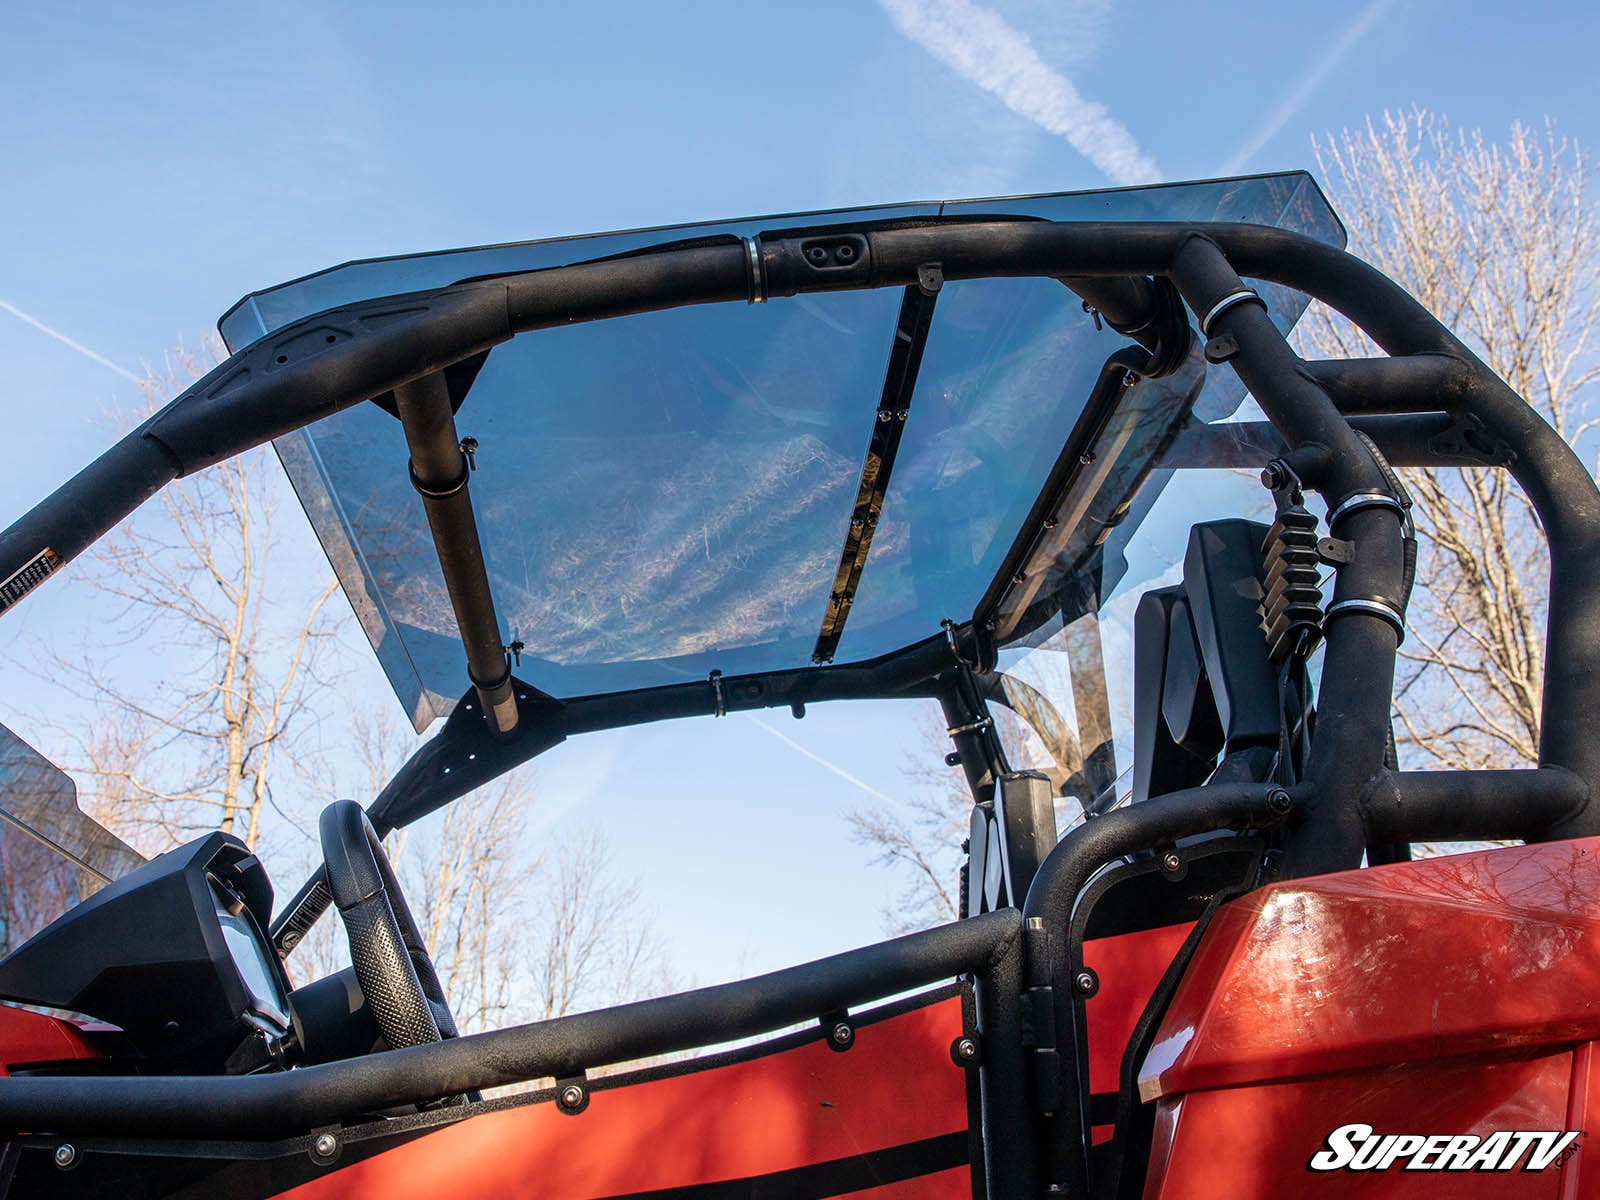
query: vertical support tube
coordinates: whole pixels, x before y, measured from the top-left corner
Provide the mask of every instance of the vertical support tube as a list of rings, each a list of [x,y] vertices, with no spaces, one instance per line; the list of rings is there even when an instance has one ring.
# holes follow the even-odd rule
[[[1023,984],[1023,947],[1019,930],[1013,930],[995,949],[986,968],[975,976],[974,988],[980,1043],[979,1084],[987,1195],[992,1200],[1028,1197],[1038,1195],[1038,1152],[1036,1124],[1028,1102],[1026,1063],[1022,1038],[1021,999]]]
[[[1338,571],[1330,613],[1352,600],[1362,607],[1327,622],[1322,693],[1308,776],[1316,787],[1301,829],[1286,847],[1282,868],[1289,877],[1356,868],[1366,845],[1359,804],[1368,781],[1383,771],[1399,632],[1395,624],[1404,618],[1404,569],[1400,504],[1369,506],[1348,513],[1331,532],[1356,544],[1355,559]],[[1248,289],[1215,243],[1195,234],[1183,243],[1173,263],[1173,278],[1193,310],[1201,316],[1202,333],[1210,339],[1228,338],[1233,344],[1228,361],[1298,460],[1301,477],[1325,496],[1332,514],[1347,498],[1361,494],[1394,495],[1382,468],[1272,321],[1264,304]],[[1377,611],[1387,608],[1394,621]]]
[[[409,450],[412,481],[424,503],[437,554],[467,658],[468,672],[490,727],[498,735],[508,735],[517,728],[518,712],[506,651],[495,609],[468,489],[469,467],[457,433],[447,385],[442,372],[435,372],[395,388],[394,395]]]

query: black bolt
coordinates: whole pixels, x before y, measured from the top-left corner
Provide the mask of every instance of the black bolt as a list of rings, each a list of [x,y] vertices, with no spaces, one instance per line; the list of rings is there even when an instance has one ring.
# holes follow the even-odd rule
[[[1285,816],[1293,809],[1293,797],[1281,787],[1270,790],[1266,797],[1266,804],[1269,811],[1276,816]]]

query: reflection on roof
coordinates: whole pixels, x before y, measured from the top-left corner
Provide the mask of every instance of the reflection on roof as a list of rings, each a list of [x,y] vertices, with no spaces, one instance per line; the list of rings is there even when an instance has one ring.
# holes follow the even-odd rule
[[[809,665],[845,541],[901,303],[898,288],[801,296],[764,305],[697,306],[523,334],[489,354],[458,416],[459,430],[479,443],[471,489],[505,640],[524,643],[519,676],[560,697]],[[835,660],[867,660],[937,634],[941,619],[967,620],[989,587],[1084,406],[1105,359],[1128,341],[1091,320],[1071,291],[1048,279],[998,279],[949,282],[940,293],[879,527]],[[279,441],[281,458],[390,679],[419,726],[448,711],[469,680],[398,421],[366,404]],[[1226,220],[1285,226],[1340,244],[1343,233],[1308,176],[1294,175],[1019,199],[901,206],[549,241],[350,264],[244,299],[220,325],[232,350],[304,315],[360,299],[446,285],[463,279],[583,261],[682,238],[909,216],[1016,215],[1061,220]],[[1130,389],[1123,441],[1143,468],[1159,449],[1166,423],[1194,407],[1210,418],[1232,412],[1242,394],[1230,371],[1207,372],[1197,355],[1179,374]],[[1008,627],[1027,632],[1022,610],[1046,606],[1086,565],[1063,528],[1025,596],[1009,599]],[[1303,301],[1276,288],[1266,292],[1281,326],[1293,324]]]

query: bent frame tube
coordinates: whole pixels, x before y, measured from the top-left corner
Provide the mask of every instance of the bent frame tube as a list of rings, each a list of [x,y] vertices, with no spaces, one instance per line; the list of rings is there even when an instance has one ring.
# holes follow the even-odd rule
[[[857,269],[820,279],[803,258],[804,234],[759,238],[759,294],[771,297],[810,291],[911,285],[920,266],[937,262],[945,279],[1008,276],[1119,278],[1173,273],[1180,250],[1198,238],[1214,245],[1235,273],[1295,287],[1343,311],[1391,355],[1454,361],[1457,382],[1426,405],[1475,414],[1517,453],[1511,469],[1536,507],[1549,537],[1552,559],[1541,762],[1568,767],[1591,784],[1600,778],[1600,742],[1586,735],[1584,715],[1600,706],[1600,611],[1583,600],[1600,589],[1600,493],[1570,447],[1413,298],[1365,262],[1304,236],[1259,225],[1067,222],[1009,219],[884,228],[856,224],[867,249]],[[436,291],[362,302],[308,317],[254,343],[209,374],[0,535],[0,581],[35,567],[42,578],[74,557],[166,483],[497,345],[519,332],[688,304],[745,301],[752,293],[751,260],[743,244],[730,238],[727,243],[668,246],[619,257],[458,284]],[[1309,380],[1339,373],[1337,364],[1295,367]],[[1550,831],[1555,837],[1587,832],[1583,821]],[[1279,434],[1298,441],[1298,411]]]
[[[544,1077],[569,1077],[595,1067],[681,1051],[765,1033],[964,974],[984,975],[1006,959],[1022,921],[1014,909],[956,922],[745,980],[595,1011],[280,1073],[237,1076],[11,1077],[0,1088],[0,1126],[10,1131],[252,1138],[308,1130],[346,1116]]]

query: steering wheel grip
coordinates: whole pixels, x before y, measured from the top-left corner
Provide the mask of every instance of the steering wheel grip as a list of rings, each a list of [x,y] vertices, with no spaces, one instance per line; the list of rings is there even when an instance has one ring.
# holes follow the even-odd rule
[[[319,833],[329,889],[346,928],[354,971],[383,1038],[392,1049],[421,1044],[457,1036],[457,1030],[437,974],[387,858],[362,806],[344,799],[328,806],[319,817]]]

